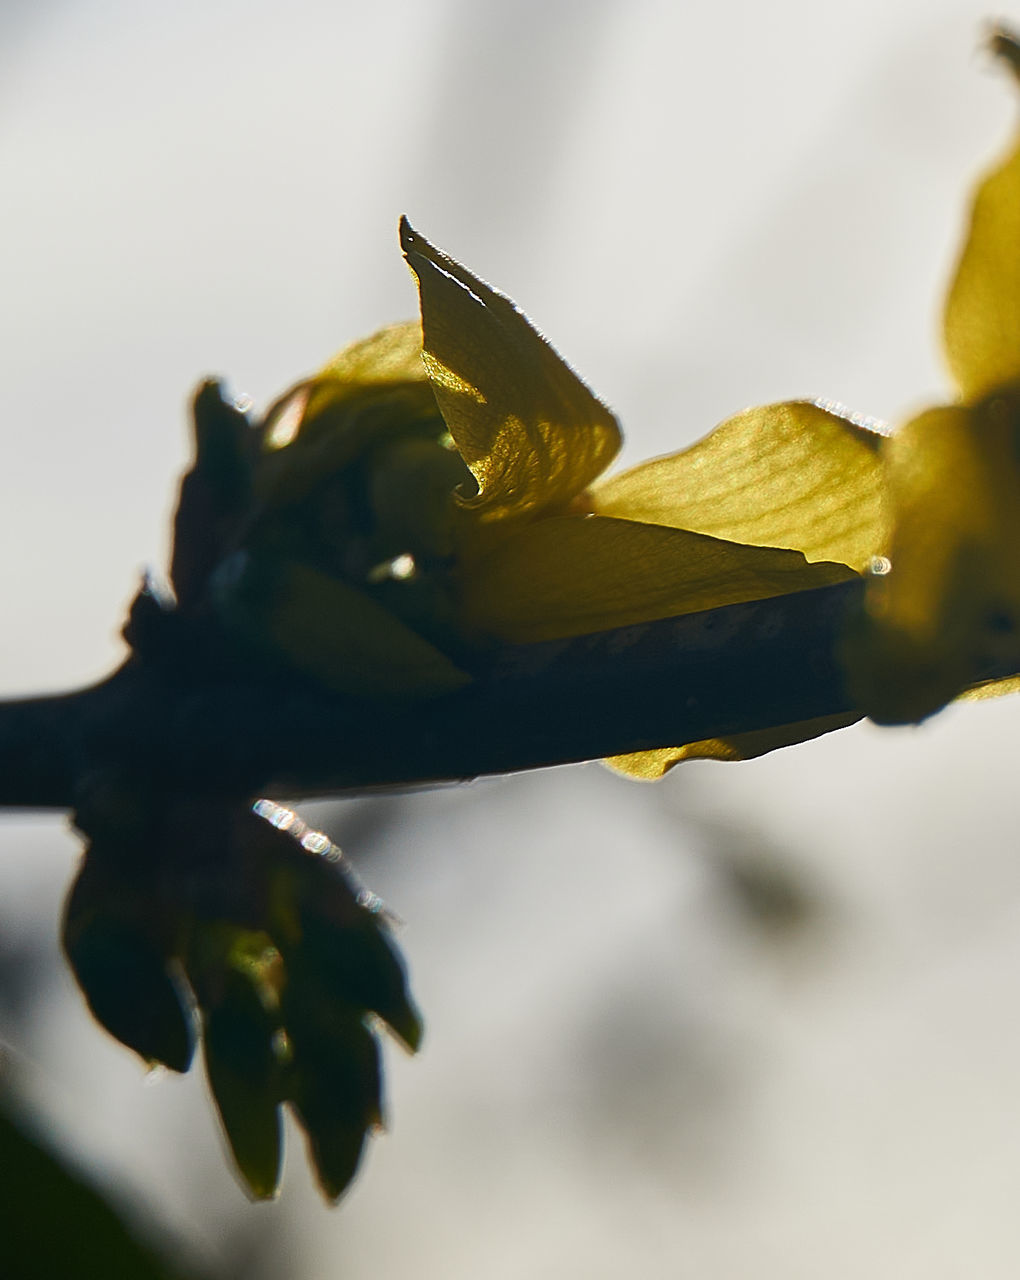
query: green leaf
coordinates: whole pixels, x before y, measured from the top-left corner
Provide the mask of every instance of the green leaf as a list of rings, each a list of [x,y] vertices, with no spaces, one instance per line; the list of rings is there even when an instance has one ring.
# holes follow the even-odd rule
[[[354,1010],[342,1010],[319,985],[303,976],[284,992],[284,1013],[293,1049],[293,1062],[288,1083],[288,1096],[308,1138],[310,1153],[323,1193],[334,1202],[344,1193],[357,1171],[369,1131],[381,1124],[381,1081],[378,1041]]]
[[[422,1032],[421,1017],[408,995],[404,968],[386,933],[379,915],[358,906],[354,922],[342,923],[331,917],[329,902],[325,899],[305,904],[301,912],[301,949],[307,963],[318,971],[338,999],[358,1008],[378,1014],[396,1033],[412,1053],[420,1047]]]
[[[67,901],[63,927],[63,947],[93,1015],[117,1039],[140,1055],[148,1063],[157,1062],[182,1073],[189,1068],[195,1043],[192,1022],[179,989],[168,973],[168,960],[157,941],[158,931],[144,917],[136,901],[95,872],[88,854]]]
[[[282,1157],[282,1137],[280,1115],[281,1087],[279,1054],[276,1046],[281,1044],[279,1018],[266,1008],[255,983],[248,976],[235,971],[228,974],[220,999],[204,1012],[204,1054],[208,1079],[237,1167],[254,1197],[261,1199],[272,1198],[278,1189]]]
[[[196,919],[189,938],[185,966],[202,1013],[204,1058],[209,1085],[239,1173],[254,1198],[270,1199],[278,1189],[282,1156],[280,1105],[283,1096],[281,1058],[283,1035],[278,993],[284,978],[281,957],[268,935],[220,921]]]

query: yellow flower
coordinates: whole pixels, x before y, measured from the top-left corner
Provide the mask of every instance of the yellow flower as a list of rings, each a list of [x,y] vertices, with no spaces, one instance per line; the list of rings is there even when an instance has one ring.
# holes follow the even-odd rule
[[[884,451],[889,498],[895,521],[888,555],[892,571],[869,582],[866,621],[848,648],[847,660],[861,705],[878,722],[899,723],[920,720],[996,670],[1020,664],[1020,139],[979,186],[972,205],[967,235],[947,300],[944,317],[944,347],[959,394],[957,402],[924,411],[895,434]],[[1020,64],[1016,41],[1000,32],[993,44],[1016,69]],[[996,692],[1016,685],[1009,681],[995,685]]]
[[[617,421],[513,304],[414,232],[404,221],[401,242],[419,286],[422,324],[394,326],[350,347],[272,407],[262,427],[253,483],[254,509],[237,540],[242,552],[227,558],[213,576],[218,613],[228,627],[251,638],[254,647],[346,695],[397,698],[438,696],[467,683],[480,656],[497,643],[525,643],[564,638],[824,586],[854,577],[880,548],[884,536],[877,434],[828,405],[803,400],[748,410],[692,448],[614,477],[605,476],[621,445]],[[687,744],[613,761],[628,772],[653,777],[686,756],[742,758],[837,727],[853,717],[838,717],[720,741]]]
[[[509,301],[432,247],[404,223],[401,241],[420,288],[426,369],[451,434],[476,479],[479,493],[461,506],[458,546],[460,622],[466,632],[516,642],[550,640],[822,586],[852,577],[878,552],[884,537],[878,435],[825,405],[797,401],[750,410],[724,424],[700,445],[613,478],[602,478],[620,444],[615,420]],[[680,759],[692,756],[741,758],[817,734],[853,718],[841,717],[728,740],[704,742],[614,760],[615,765],[639,776],[657,776]]]

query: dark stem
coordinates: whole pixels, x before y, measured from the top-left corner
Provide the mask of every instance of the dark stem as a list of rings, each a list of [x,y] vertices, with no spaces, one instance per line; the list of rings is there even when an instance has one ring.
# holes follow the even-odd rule
[[[359,701],[280,681],[185,678],[151,663],[131,660],[100,685],[64,695],[0,702],[0,806],[72,808],[85,785],[108,770],[144,777],[164,789],[242,797],[323,795],[504,773],[766,729],[814,717],[854,713],[837,657],[848,613],[860,608],[861,582],[854,582],[555,642],[500,649],[472,684],[450,696],[417,702]]]

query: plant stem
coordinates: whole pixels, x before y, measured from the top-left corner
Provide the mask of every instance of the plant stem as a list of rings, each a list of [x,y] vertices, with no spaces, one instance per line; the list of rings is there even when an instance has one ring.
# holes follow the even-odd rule
[[[469,778],[567,763],[768,728],[810,718],[854,713],[836,656],[849,610],[858,609],[862,583],[855,582],[549,643],[502,648],[490,656],[476,680],[457,693],[422,701],[359,700],[325,695],[317,688],[278,681],[189,679],[133,658],[97,686],[61,695],[0,702],[0,806],[71,809],[82,786],[107,769],[145,777],[163,789],[243,797],[324,795]]]

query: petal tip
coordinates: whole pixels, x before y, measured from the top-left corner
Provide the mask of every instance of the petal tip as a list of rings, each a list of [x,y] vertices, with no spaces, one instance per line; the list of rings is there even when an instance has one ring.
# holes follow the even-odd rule
[[[399,219],[398,230],[399,238],[402,250],[407,253],[410,242],[415,238],[415,232],[406,214],[402,214]]]
[[[987,48],[993,56],[1006,65],[1016,80],[1020,84],[1020,33],[1012,27],[1002,22],[997,21],[991,25],[987,39]]]
[[[419,253],[430,248],[428,242],[415,230],[405,213],[400,217],[398,230],[401,249],[405,257],[409,258],[413,253]]]

